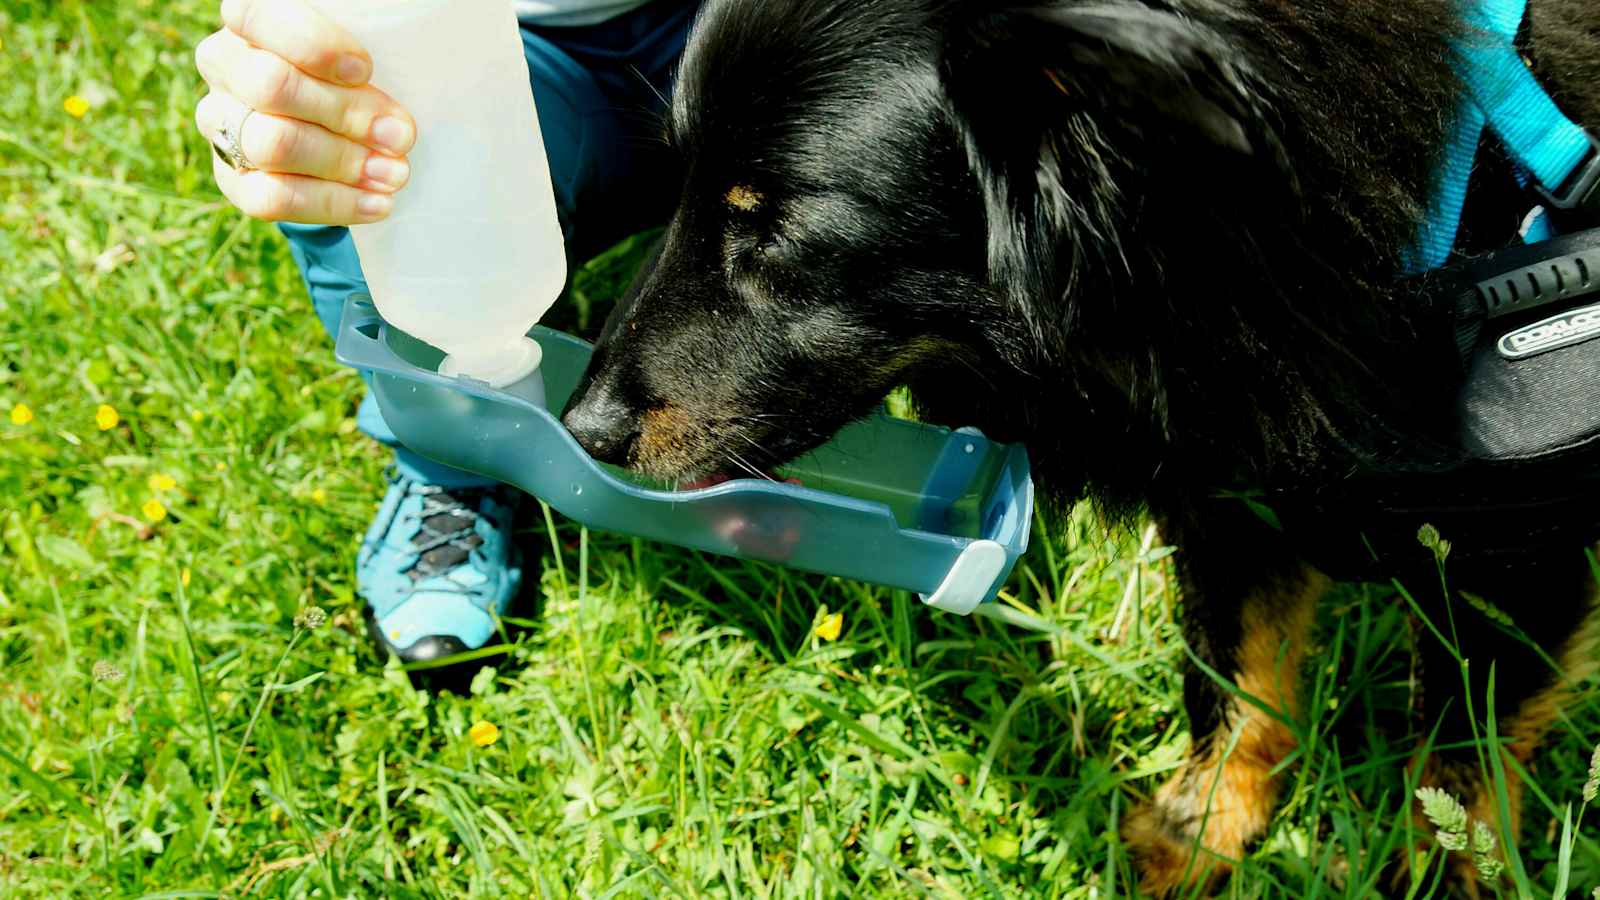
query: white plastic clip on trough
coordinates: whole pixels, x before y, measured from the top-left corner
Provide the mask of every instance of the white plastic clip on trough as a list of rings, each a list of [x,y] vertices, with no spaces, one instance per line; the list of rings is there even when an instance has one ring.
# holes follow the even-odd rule
[[[576,338],[538,326],[529,334],[543,351],[542,378],[500,389],[469,377],[439,375],[442,352],[384,323],[366,294],[355,294],[346,303],[336,352],[341,362],[372,373],[372,389],[388,423],[405,446],[439,462],[514,485],[584,525],[720,554],[775,562],[795,569],[862,580],[918,592],[928,605],[964,616],[976,612],[1024,627],[1049,629],[1041,622],[993,600],[1028,543],[1034,493],[1025,449],[994,443],[970,428],[953,431],[878,415],[846,427],[833,440],[778,471],[800,485],[744,478],[693,491],[677,491],[592,460],[549,411],[562,409],[586,367],[592,348]]]

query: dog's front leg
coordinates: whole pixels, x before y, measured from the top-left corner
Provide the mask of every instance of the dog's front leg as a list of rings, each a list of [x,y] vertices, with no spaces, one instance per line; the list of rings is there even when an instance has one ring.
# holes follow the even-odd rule
[[[1192,740],[1184,763],[1157,792],[1127,819],[1121,833],[1138,866],[1141,892],[1160,898],[1202,883],[1215,884],[1267,826],[1277,801],[1282,775],[1273,771],[1295,747],[1294,731],[1284,722],[1297,716],[1299,671],[1313,623],[1316,602],[1329,586],[1326,578],[1300,562],[1279,544],[1278,536],[1249,514],[1225,508],[1205,517],[1203,531],[1192,518],[1169,518],[1162,522],[1164,537],[1175,546],[1190,656],[1183,686]]]

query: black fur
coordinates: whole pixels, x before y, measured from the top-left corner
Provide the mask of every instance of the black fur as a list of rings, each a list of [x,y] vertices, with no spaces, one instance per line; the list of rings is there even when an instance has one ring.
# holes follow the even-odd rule
[[[1448,323],[1396,278],[1402,253],[1417,232],[1461,92],[1449,50],[1464,29],[1452,0],[1177,0],[1009,3],[966,0],[713,0],[705,6],[683,62],[667,134],[685,162],[685,190],[658,257],[614,314],[565,421],[593,453],[669,479],[787,460],[873,408],[893,385],[909,383],[928,418],[1028,443],[1042,488],[1058,507],[1089,496],[1115,517],[1148,510],[1180,552],[1190,642],[1202,660],[1229,673],[1244,599],[1300,566],[1308,553],[1339,575],[1431,574],[1432,559],[1416,544],[1416,508],[1429,508],[1444,534],[1473,533],[1454,548],[1470,590],[1514,585],[1498,555],[1527,535],[1474,526],[1482,506],[1458,502],[1455,400],[1459,377]],[[1568,113],[1600,126],[1600,3],[1533,0],[1525,51]],[[1469,250],[1507,242],[1527,204],[1492,152],[1476,175],[1464,234]],[[1570,634],[1585,609],[1586,578],[1549,594],[1552,648]],[[1227,697],[1197,678],[1187,692],[1193,729],[1210,734]],[[1549,684],[1548,672],[1533,666],[1500,682],[1502,711]],[[1592,534],[1572,528],[1540,540],[1574,560]],[[1237,498],[1264,498],[1289,528],[1281,534]],[[1379,567],[1340,566],[1376,551]],[[1351,486],[1381,476],[1381,491]]]

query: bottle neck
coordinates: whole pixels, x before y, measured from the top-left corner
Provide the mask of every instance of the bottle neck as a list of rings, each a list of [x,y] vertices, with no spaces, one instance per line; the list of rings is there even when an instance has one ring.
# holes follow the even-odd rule
[[[521,337],[511,343],[449,354],[441,363],[438,373],[449,377],[465,377],[484,382],[497,389],[506,387],[522,380],[537,370],[542,362],[542,349],[531,338]]]

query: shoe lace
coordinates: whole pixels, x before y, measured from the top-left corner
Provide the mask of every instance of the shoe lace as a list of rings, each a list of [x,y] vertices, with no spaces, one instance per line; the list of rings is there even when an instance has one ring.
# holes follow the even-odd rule
[[[448,573],[469,559],[472,552],[484,542],[474,527],[481,516],[478,511],[485,489],[447,489],[435,486],[416,486],[411,489],[422,497],[422,507],[419,513],[420,528],[411,541],[418,557],[408,574],[416,582]]]

